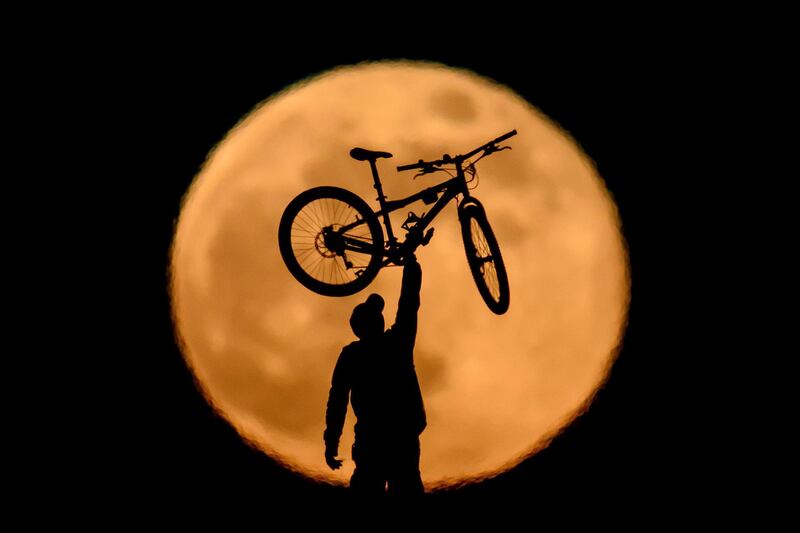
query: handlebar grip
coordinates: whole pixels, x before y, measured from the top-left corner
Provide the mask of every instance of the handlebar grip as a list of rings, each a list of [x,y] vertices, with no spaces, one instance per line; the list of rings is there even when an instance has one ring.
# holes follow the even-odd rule
[[[397,170],[398,172],[403,171],[405,171],[424,167],[424,162],[420,159],[417,163],[397,166]]]
[[[517,130],[515,129],[514,129],[503,135],[495,139],[492,143],[498,143],[508,139],[508,138],[512,137],[517,134]]]

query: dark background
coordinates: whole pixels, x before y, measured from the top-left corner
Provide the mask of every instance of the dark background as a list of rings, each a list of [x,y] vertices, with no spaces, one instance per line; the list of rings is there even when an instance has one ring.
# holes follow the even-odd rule
[[[653,506],[671,510],[693,505],[704,492],[707,464],[697,415],[690,415],[689,375],[697,347],[683,343],[691,312],[676,296],[683,260],[691,252],[679,236],[687,215],[675,186],[675,152],[688,148],[685,109],[699,98],[693,87],[695,68],[677,58],[676,50],[639,40],[612,45],[589,42],[571,51],[556,42],[540,47],[527,46],[520,35],[506,47],[437,45],[324,42],[309,52],[287,50],[281,43],[262,43],[256,53],[242,54],[236,47],[202,48],[192,42],[177,46],[119,51],[87,96],[114,112],[109,118],[100,117],[97,135],[110,145],[104,155],[111,171],[125,178],[93,185],[93,195],[105,199],[108,227],[94,219],[93,236],[98,243],[109,243],[107,261],[124,270],[122,292],[109,307],[98,306],[108,356],[95,371],[103,393],[91,403],[91,425],[101,430],[88,460],[97,466],[99,493],[135,494],[141,503],[171,502],[186,496],[212,501],[267,502],[277,498],[298,501],[340,501],[345,491],[311,482],[288,472],[242,441],[233,429],[213,412],[199,393],[174,341],[167,287],[168,252],[181,199],[210,149],[257,103],[289,84],[337,65],[391,58],[423,59],[468,68],[511,87],[568,131],[591,157],[617,202],[630,255],[633,296],[622,350],[608,380],[589,410],[543,451],[512,470],[480,484],[431,495],[430,505],[524,500],[536,510],[601,503],[613,514]]]

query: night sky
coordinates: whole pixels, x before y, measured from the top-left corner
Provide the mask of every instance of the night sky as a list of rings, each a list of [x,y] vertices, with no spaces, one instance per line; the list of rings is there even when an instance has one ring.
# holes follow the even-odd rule
[[[476,40],[470,47],[413,43],[385,45],[363,42],[352,45],[317,46],[310,52],[291,51],[277,43],[263,43],[263,53],[248,53],[246,61],[235,45],[218,49],[193,47],[191,43],[162,50],[129,50],[119,54],[95,90],[103,106],[122,109],[112,117],[124,132],[117,138],[124,168],[107,190],[94,192],[126,199],[120,218],[126,242],[119,261],[125,268],[123,309],[108,337],[115,339],[101,375],[112,376],[95,415],[103,436],[91,454],[99,474],[98,488],[144,500],[143,506],[189,495],[203,501],[238,501],[247,508],[279,497],[304,502],[342,499],[343,489],[319,486],[282,469],[262,453],[244,443],[232,427],[216,415],[198,391],[174,340],[167,285],[168,252],[181,199],[210,149],[256,104],[290,83],[338,65],[378,59],[426,59],[473,70],[509,86],[569,132],[594,162],[617,204],[630,257],[632,296],[622,350],[605,387],[599,392],[591,408],[541,452],[513,470],[481,484],[430,496],[430,505],[525,500],[532,509],[602,504],[610,516],[649,506],[666,509],[688,506],[703,487],[690,473],[698,452],[696,429],[683,414],[687,400],[681,379],[692,357],[692,348],[676,349],[675,331],[681,328],[682,306],[668,295],[676,282],[670,277],[684,250],[670,236],[680,209],[672,209],[675,182],[665,163],[681,144],[674,119],[689,76],[673,60],[670,48],[641,53],[633,42],[601,47],[587,43],[572,52],[558,46],[527,47],[519,34],[512,40],[486,47]],[[97,228],[98,242],[108,239],[108,228]]]

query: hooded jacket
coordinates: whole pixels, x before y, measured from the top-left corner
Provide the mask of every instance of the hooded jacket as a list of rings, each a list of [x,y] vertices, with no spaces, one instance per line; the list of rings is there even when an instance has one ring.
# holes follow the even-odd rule
[[[405,264],[396,320],[393,326],[373,339],[356,341],[344,347],[335,366],[327,406],[324,439],[327,447],[337,449],[345,417],[349,398],[357,419],[355,430],[356,442],[369,439],[410,435],[418,436],[427,425],[423,401],[414,363],[413,353],[417,329],[417,315],[420,304],[421,268],[415,260]]]

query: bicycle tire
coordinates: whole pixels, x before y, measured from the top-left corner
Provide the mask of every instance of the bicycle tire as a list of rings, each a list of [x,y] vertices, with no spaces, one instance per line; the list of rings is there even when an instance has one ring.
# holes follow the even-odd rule
[[[383,255],[383,231],[375,214],[360,197],[344,189],[328,185],[307,190],[295,197],[287,206],[281,218],[278,231],[279,248],[283,259],[289,271],[302,285],[321,295],[339,297],[352,295],[362,290],[372,282],[379,272]],[[364,244],[366,252],[346,251],[341,255],[328,248],[322,228],[348,225],[358,220],[364,221],[362,225],[354,228],[348,236]],[[345,256],[352,262],[353,268],[345,265]]]
[[[510,292],[507,274],[497,241],[486,217],[485,211],[477,201],[472,199],[470,203],[460,206],[459,217],[466,256],[474,280],[481,296],[490,310],[499,315],[503,314],[508,310],[510,302]]]

